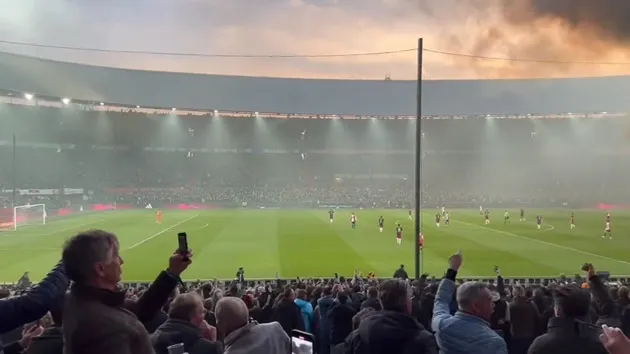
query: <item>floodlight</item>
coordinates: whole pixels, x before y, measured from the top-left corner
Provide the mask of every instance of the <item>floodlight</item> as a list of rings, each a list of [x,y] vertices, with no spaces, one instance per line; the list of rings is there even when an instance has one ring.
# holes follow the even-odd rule
[[[25,93],[24,96],[27,100],[32,100],[33,98],[33,94],[27,93]]]
[[[176,111],[176,108],[172,108],[172,111]]]
[[[104,106],[104,103],[102,102],[100,102],[100,106]]]
[[[70,103],[70,99],[68,98],[63,98],[62,101],[65,105],[68,105]]]

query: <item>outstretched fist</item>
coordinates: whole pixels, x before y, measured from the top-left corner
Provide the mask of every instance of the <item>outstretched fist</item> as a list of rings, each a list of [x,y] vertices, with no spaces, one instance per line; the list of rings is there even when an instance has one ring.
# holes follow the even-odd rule
[[[462,252],[460,248],[456,254],[452,255],[449,259],[449,268],[458,271],[462,264],[463,260]]]

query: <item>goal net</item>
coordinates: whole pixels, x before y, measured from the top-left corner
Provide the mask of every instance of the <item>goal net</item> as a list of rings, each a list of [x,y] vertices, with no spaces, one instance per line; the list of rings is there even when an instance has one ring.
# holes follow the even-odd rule
[[[14,207],[13,212],[13,228],[17,229],[21,227],[37,225],[45,225],[47,216],[45,204],[36,204],[32,205],[28,205],[18,206]]]

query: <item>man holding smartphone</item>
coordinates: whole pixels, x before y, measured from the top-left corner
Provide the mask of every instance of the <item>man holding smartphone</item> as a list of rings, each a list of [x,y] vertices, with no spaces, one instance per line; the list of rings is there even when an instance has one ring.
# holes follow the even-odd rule
[[[100,229],[80,233],[67,241],[63,249],[62,258],[68,277],[74,282],[63,315],[63,330],[65,353],[97,354],[101,353],[134,354],[153,354],[154,351],[143,323],[153,318],[160,309],[180,280],[180,275],[191,263],[192,254],[189,249],[185,255],[180,249],[169,258],[167,269],[161,272],[141,298],[137,301],[127,300],[125,291],[121,291],[118,286],[121,280],[123,259],[120,255],[120,249],[117,237],[111,233]]]

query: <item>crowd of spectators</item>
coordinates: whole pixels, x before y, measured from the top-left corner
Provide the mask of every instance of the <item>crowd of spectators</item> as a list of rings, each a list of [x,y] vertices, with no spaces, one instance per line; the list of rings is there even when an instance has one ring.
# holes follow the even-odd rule
[[[570,280],[562,279],[541,285],[519,284],[506,285],[497,268],[497,281],[488,283],[457,280],[457,273],[463,264],[462,250],[450,257],[444,277],[440,280],[423,275],[419,280],[410,280],[403,266],[389,279],[377,279],[373,274],[364,278],[358,272],[351,278],[279,280],[271,282],[247,281],[242,271],[231,281],[202,281],[183,283],[179,277],[195,258],[190,251],[176,251],[165,263],[166,267],[151,284],[121,284],[122,261],[116,236],[106,231],[95,230],[81,233],[69,239],[63,249],[62,260],[41,283],[31,287],[27,281],[2,288],[0,304],[0,331],[5,345],[0,350],[2,354],[25,353],[35,354],[110,353],[166,353],[175,346],[182,346],[186,353],[281,353],[300,352],[303,348],[291,344],[291,336],[311,337],[315,353],[329,354],[344,353],[473,353],[522,354],[602,353],[621,354],[630,353],[630,290],[625,286],[609,284],[597,275],[592,264],[585,264],[586,278]]]

